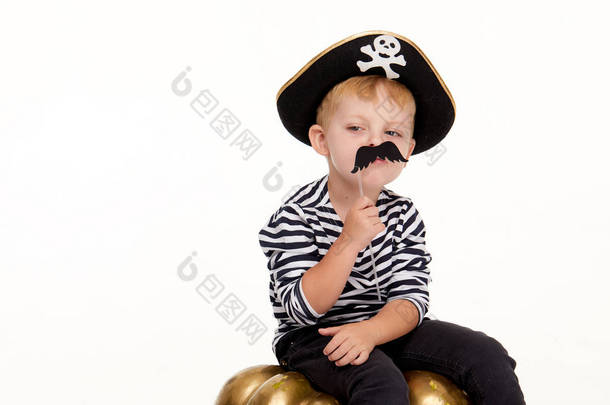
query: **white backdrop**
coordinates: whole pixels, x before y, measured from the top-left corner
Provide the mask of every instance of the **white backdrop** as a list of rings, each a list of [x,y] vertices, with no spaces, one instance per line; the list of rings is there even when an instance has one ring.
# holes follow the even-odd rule
[[[608,160],[608,59],[606,17],[596,2],[387,2],[214,2],[27,2],[0,5],[0,404],[211,404],[225,381],[241,369],[258,364],[276,364],[270,347],[275,325],[269,300],[266,262],[256,235],[293,186],[305,184],[327,173],[325,159],[290,136],[280,123],[275,104],[276,91],[308,60],[334,42],[361,31],[381,28],[404,35],[422,48],[455,97],[458,115],[439,158],[415,155],[401,176],[387,187],[414,200],[427,226],[427,243],[432,256],[431,312],[438,318],[480,330],[500,340],[517,362],[516,370],[528,403],[563,404],[609,401],[607,367],[610,351],[607,245],[610,240]],[[214,130],[214,118],[226,108],[240,124],[226,139]],[[261,148],[247,154],[236,139],[245,129],[261,141]],[[268,328],[254,338],[239,328],[248,318]],[[184,71],[191,88],[181,81],[182,96],[172,90],[172,81]],[[280,181],[275,192],[262,183],[269,174],[268,184]],[[237,305],[227,313],[226,299]]]

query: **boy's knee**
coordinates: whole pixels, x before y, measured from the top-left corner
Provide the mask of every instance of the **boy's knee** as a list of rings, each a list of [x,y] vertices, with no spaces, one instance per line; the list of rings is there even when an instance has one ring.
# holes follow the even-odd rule
[[[500,365],[504,365],[508,362],[513,370],[516,366],[516,362],[508,353],[504,346],[499,341],[492,337],[483,334],[476,342],[476,347],[474,347],[472,352],[474,357],[472,360],[472,365],[478,367],[489,367],[494,368]]]

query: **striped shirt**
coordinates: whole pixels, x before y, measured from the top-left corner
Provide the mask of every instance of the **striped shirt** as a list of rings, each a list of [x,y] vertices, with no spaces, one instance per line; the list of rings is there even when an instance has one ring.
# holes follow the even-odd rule
[[[328,175],[305,185],[289,197],[271,217],[259,233],[259,243],[267,259],[270,279],[269,292],[274,315],[278,323],[272,343],[272,349],[275,355],[277,343],[287,332],[320,322],[333,322],[348,323],[366,320],[377,314],[387,302],[397,299],[405,299],[411,301],[419,311],[418,327],[429,309],[428,283],[432,281],[427,266],[432,259],[425,246],[425,227],[421,217],[410,198],[402,197],[383,186],[376,203],[380,218],[386,228],[371,241],[381,297],[381,303],[378,299],[374,272],[368,246],[359,252],[351,273],[340,296],[332,308],[322,314],[317,313],[307,300],[302,287],[302,275],[321,260],[342,231],[343,223],[330,202],[327,184]]]

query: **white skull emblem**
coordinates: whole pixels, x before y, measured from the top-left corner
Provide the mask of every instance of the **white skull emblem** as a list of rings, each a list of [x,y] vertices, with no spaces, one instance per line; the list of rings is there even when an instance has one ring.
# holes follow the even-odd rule
[[[387,78],[392,79],[398,78],[400,75],[393,71],[390,66],[392,64],[397,64],[403,66],[407,65],[403,55],[396,56],[399,52],[401,47],[399,41],[394,37],[390,35],[380,35],[373,40],[374,51],[370,44],[360,48],[361,52],[365,53],[373,59],[367,62],[359,60],[356,63],[362,73],[373,67],[381,66],[384,70]]]
[[[373,45],[377,54],[381,55],[385,55],[385,57],[392,57],[396,55],[400,50],[400,44],[397,39],[391,36],[387,35],[383,35],[375,38]]]

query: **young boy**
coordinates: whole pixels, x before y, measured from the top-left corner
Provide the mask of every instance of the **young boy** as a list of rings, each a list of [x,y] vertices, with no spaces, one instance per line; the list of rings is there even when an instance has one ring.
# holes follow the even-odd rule
[[[427,370],[447,376],[468,393],[474,404],[524,404],[524,398],[514,371],[516,363],[498,341],[481,332],[427,317],[430,255],[426,248],[424,223],[412,200],[383,187],[398,177],[410,156],[427,150],[442,140],[449,130],[455,117],[455,106],[449,90],[422,51],[407,38],[385,31],[368,31],[347,38],[331,46],[316,56],[279,90],[277,100],[278,110],[283,124],[292,135],[327,158],[329,173],[302,187],[287,199],[259,232],[259,240],[270,270],[270,298],[278,325],[271,345],[281,367],[303,373],[317,390],[331,394],[344,404],[409,404],[408,387],[401,370]]]

